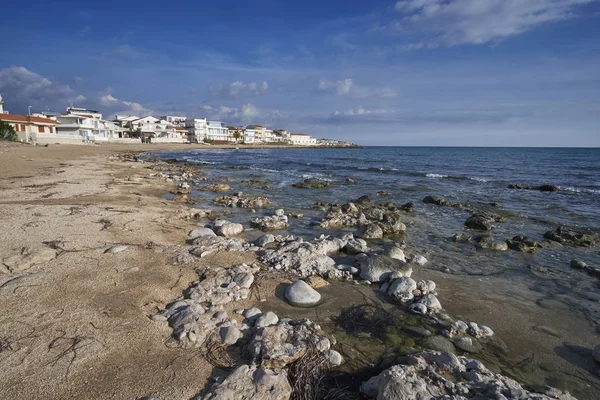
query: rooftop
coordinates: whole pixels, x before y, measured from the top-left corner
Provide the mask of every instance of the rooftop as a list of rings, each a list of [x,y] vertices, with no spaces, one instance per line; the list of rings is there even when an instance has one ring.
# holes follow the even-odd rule
[[[56,125],[61,124],[54,120],[48,118],[32,116],[21,115],[7,114],[0,114],[0,120],[4,121],[13,122],[24,122],[29,123],[29,122],[41,124],[49,124]]]

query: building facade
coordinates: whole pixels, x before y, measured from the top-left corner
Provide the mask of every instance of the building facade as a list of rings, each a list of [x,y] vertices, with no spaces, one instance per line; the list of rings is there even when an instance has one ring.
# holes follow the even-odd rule
[[[188,141],[198,143],[202,143],[207,136],[207,118],[187,118],[185,123],[185,127],[187,131],[188,135]]]
[[[227,142],[228,140],[228,129],[224,123],[216,121],[207,121],[207,134],[206,138],[212,141]]]
[[[187,118],[183,116],[162,116],[158,119],[163,120],[170,124],[174,126],[181,127],[185,127],[186,120]]]
[[[26,142],[35,141],[35,137],[40,134],[50,134],[55,135],[57,132],[57,126],[59,126],[59,122],[51,119],[37,116],[33,116],[17,115],[5,113],[0,113],[0,121],[6,122],[14,128],[20,141]]]
[[[305,146],[312,146],[316,145],[316,139],[309,136],[309,135],[298,133],[291,133],[290,136],[291,143],[294,145]]]

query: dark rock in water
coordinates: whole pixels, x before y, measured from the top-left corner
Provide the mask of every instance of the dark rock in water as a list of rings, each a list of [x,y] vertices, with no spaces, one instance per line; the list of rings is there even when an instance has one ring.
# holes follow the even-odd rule
[[[532,253],[538,249],[542,247],[541,244],[526,236],[516,236],[506,241],[510,249],[518,251]]]
[[[492,202],[488,204],[492,207],[498,208],[501,207],[501,204],[496,202]]]
[[[583,269],[587,268],[587,264],[584,262],[576,259],[572,259],[570,263],[570,266],[573,268],[579,269]]]
[[[552,273],[546,268],[541,266],[531,265],[529,267],[531,271],[538,274],[542,274],[546,275]]]
[[[453,343],[445,337],[439,335],[437,336],[429,337],[422,343],[427,347],[433,350],[450,353],[454,353],[456,351]]]
[[[325,181],[317,181],[309,179],[305,179],[302,183],[296,183],[292,185],[293,187],[302,188],[325,188],[330,187],[330,183]]]
[[[452,204],[446,200],[435,197],[436,196],[428,195],[430,196],[426,196],[423,200],[423,202],[429,204],[433,204],[443,206],[449,206]]]
[[[461,243],[465,243],[470,241],[471,240],[471,236],[467,234],[463,233],[458,233],[454,235],[453,235],[452,239],[454,242]]]
[[[355,201],[354,202],[362,206],[367,205],[371,203],[371,199],[366,195],[364,195],[360,197]]]
[[[558,191],[559,189],[557,186],[553,185],[545,184],[547,185],[542,185],[538,187],[537,186],[537,190],[544,192],[551,192]]]
[[[587,228],[558,226],[557,230],[545,232],[544,237],[549,240],[561,243],[584,247],[592,247],[600,242],[600,235],[592,230]]]
[[[355,180],[353,178],[349,177],[347,177],[346,180],[346,182],[351,183],[355,183]]]
[[[465,221],[465,226],[472,229],[488,231],[492,229],[492,222],[494,222],[494,219],[487,216],[483,214],[474,214]]]
[[[407,212],[414,212],[416,211],[415,204],[412,202],[410,202],[405,204],[400,207],[401,210]]]
[[[526,187],[522,185],[518,184],[509,184],[508,187],[510,189],[516,189],[520,190],[523,189],[527,189],[530,187]]]

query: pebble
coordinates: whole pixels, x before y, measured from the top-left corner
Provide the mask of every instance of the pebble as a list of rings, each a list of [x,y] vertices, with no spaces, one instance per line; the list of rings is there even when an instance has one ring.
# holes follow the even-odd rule
[[[289,303],[295,306],[311,306],[317,304],[321,299],[321,295],[308,284],[305,281],[297,280],[291,284],[287,287],[285,292],[285,296]]]
[[[127,249],[129,247],[125,245],[116,245],[118,246],[114,246],[106,250],[105,253],[113,254],[121,252]]]
[[[342,355],[338,352],[334,350],[330,350],[329,353],[329,362],[334,366],[338,366],[342,364],[343,363],[343,359]]]

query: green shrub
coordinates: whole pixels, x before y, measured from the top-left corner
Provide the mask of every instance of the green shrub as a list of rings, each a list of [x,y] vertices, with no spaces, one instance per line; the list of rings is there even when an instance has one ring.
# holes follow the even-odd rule
[[[18,137],[14,128],[9,124],[3,121],[0,121],[0,140],[18,141]]]

